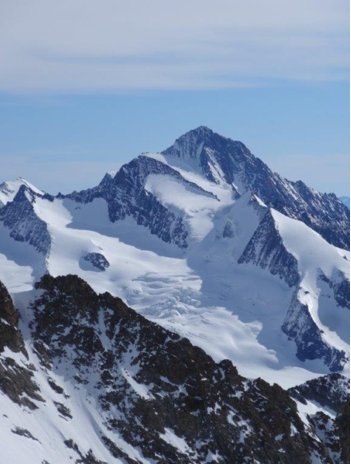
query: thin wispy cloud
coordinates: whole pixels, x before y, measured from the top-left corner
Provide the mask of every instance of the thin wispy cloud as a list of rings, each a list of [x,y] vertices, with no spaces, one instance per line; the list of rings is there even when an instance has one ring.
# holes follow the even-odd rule
[[[284,0],[217,0],[181,0],[174,2],[159,0],[139,1],[103,0],[34,0],[30,2],[22,0],[2,0],[1,5],[0,34],[0,91],[19,92],[59,92],[118,91],[130,89],[193,89],[264,85],[272,80],[333,80],[348,79],[348,2],[344,0],[297,0],[293,2]]]

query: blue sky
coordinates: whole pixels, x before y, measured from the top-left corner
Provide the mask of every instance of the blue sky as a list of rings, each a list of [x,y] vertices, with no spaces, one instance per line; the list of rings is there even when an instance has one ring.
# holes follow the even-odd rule
[[[273,169],[292,180],[301,179],[321,191],[333,191],[340,195],[348,194],[349,159],[348,18],[348,2],[341,0],[314,0],[290,2],[271,0],[261,2],[253,0],[180,1],[177,8],[164,8],[165,2],[151,0],[146,9],[143,2],[75,0],[58,2],[34,0],[31,8],[21,0],[5,0],[0,35],[0,58],[3,65],[0,77],[0,148],[1,176],[3,180],[22,176],[49,192],[66,192],[96,184],[107,170],[115,169],[141,152],[163,150],[184,132],[200,125],[206,125],[224,135],[243,142]]]

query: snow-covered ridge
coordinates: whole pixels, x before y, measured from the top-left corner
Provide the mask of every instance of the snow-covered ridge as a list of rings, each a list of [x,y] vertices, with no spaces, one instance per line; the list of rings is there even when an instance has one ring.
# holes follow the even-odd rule
[[[320,194],[301,182],[290,182],[275,174],[240,142],[234,142],[202,127],[180,137],[175,145],[161,153],[143,154],[120,168],[115,174],[108,173],[96,187],[80,192],[53,197],[23,185],[13,200],[0,209],[0,276],[14,295],[29,288],[45,271],[55,276],[71,273],[81,276],[99,292],[108,291],[123,298],[131,305],[151,319],[188,337],[218,360],[230,357],[244,375],[251,376],[258,370],[263,378],[292,387],[296,377],[302,382],[333,369],[348,372],[347,298],[349,282],[348,271],[348,252],[331,244],[346,240],[348,219],[347,211],[333,195]]]
[[[348,236],[349,212],[333,195],[320,194],[299,181],[291,182],[273,173],[240,142],[234,142],[202,127],[182,136],[174,146],[161,153],[143,154],[120,168],[116,173],[107,173],[97,187],[67,195],[49,196],[22,180],[1,189],[0,222],[0,281],[4,281],[21,312],[21,326],[7,298],[0,308],[0,385],[3,416],[0,421],[1,436],[14,446],[4,451],[7,462],[37,463],[38,456],[52,464],[73,461],[87,463],[152,463],[156,453],[169,463],[244,462],[245,455],[259,462],[301,462],[302,457],[290,454],[298,450],[307,462],[342,464],[344,434],[341,424],[347,411],[323,400],[327,390],[334,398],[346,388],[349,369],[349,252],[345,250]],[[251,421],[250,408],[264,416],[267,407],[270,432],[264,437],[275,457],[252,456],[253,450],[264,449],[257,441],[262,426]],[[234,455],[213,438],[212,430],[220,430]],[[260,380],[243,380],[260,377],[290,390],[289,394]],[[135,312],[104,292],[122,298]],[[21,392],[7,385],[23,385]],[[202,430],[196,438],[188,430]],[[44,274],[48,274],[34,289],[34,285]]]
[[[201,126],[197,129],[188,132],[176,140],[175,144],[161,153],[166,157],[169,164],[181,167],[199,173],[212,182],[217,183],[224,182],[231,186],[240,194],[249,191],[258,195],[266,204],[291,217],[301,220],[322,235],[328,242],[343,248],[349,248],[349,209],[333,194],[322,194],[310,188],[301,181],[291,182],[274,173],[258,158],[253,155],[244,144],[224,137],[217,134],[205,127]]]
[[[25,179],[20,177],[14,181],[7,181],[0,184],[0,207],[5,205],[9,202],[13,201],[21,186],[25,186],[26,187],[33,192],[39,195],[43,195],[44,193],[29,182]]]

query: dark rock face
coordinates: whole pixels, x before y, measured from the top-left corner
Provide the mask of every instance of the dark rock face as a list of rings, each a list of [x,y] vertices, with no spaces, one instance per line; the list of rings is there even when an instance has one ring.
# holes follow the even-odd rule
[[[329,242],[345,249],[349,249],[349,209],[333,194],[322,194],[309,188],[301,181],[291,182],[274,173],[258,158],[253,155],[244,144],[221,136],[204,127],[200,127],[178,138],[173,145],[162,153],[170,159],[190,160],[193,165],[197,165],[203,175],[212,182],[219,182],[218,175],[233,188],[233,199],[248,191],[262,199],[268,207],[272,207],[286,215],[300,220],[319,233]],[[140,156],[121,168],[114,177],[108,173],[98,186],[81,192],[74,192],[66,197],[85,203],[97,198],[104,198],[108,205],[109,215],[112,222],[131,217],[167,243],[173,243],[182,248],[188,247],[188,232],[183,215],[165,206],[152,194],[144,188],[148,174],[161,174],[170,176],[190,189],[209,196],[213,194],[184,179],[178,171],[161,162],[146,156]],[[11,231],[11,236],[20,241],[27,241],[44,254],[49,250],[50,238],[45,225],[35,214],[29,197],[35,195],[28,187],[22,185],[14,201],[1,209],[0,219]],[[45,195],[50,202],[54,197]],[[62,194],[57,198],[65,198]]]
[[[332,463],[327,449],[307,431],[297,412],[296,405],[287,392],[277,385],[271,386],[262,380],[249,381],[240,376],[230,361],[215,362],[199,348],[193,346],[188,340],[170,332],[145,319],[126,306],[121,300],[108,294],[97,295],[86,283],[76,276],[54,277],[46,275],[37,285],[41,295],[31,304],[34,312],[33,339],[44,348],[40,355],[45,363],[50,359],[51,369],[67,367],[67,375],[72,377],[83,395],[96,394],[101,412],[109,429],[116,430],[126,442],[142,451],[144,457],[166,463],[202,463],[212,458],[221,463],[289,463],[293,462],[310,463],[310,454],[315,453],[321,463]],[[123,458],[128,463],[134,462],[101,431],[101,437],[112,456]],[[174,443],[174,439],[183,444],[179,449]]]
[[[310,227],[315,230],[330,243],[336,246],[346,249],[350,249],[350,238],[349,233],[350,213],[348,208],[342,203],[338,199],[335,194],[320,193],[309,188],[301,181],[291,183],[299,193],[302,201],[297,205],[286,208],[286,213],[296,214],[296,219],[302,220]],[[303,204],[307,205],[307,208],[303,212]]]
[[[38,407],[34,401],[44,402],[44,400],[40,394],[40,389],[33,380],[33,372],[30,365],[24,367],[20,365],[13,359],[9,357],[6,357],[0,360],[0,389],[2,393],[6,395],[14,402],[30,410],[36,410]]]
[[[73,450],[79,457],[80,458],[75,461],[75,464],[106,464],[108,463],[99,460],[95,458],[95,457],[92,450],[90,449],[88,453],[85,455],[80,451],[79,446],[71,439],[69,439],[64,441],[65,445],[69,448]]]
[[[229,220],[228,220],[225,225],[222,234],[223,238],[230,238],[234,237],[235,234],[233,225],[231,221]]]
[[[47,254],[49,250],[51,241],[46,223],[37,216],[34,210],[32,202],[35,200],[35,194],[27,187],[23,185],[20,188],[13,201],[6,204],[0,211],[0,220],[10,231],[10,236],[17,241],[22,242],[27,242],[38,250],[40,253]]]
[[[320,411],[318,413],[309,418],[313,432],[327,448],[332,462],[340,464],[349,464],[350,460],[350,403],[349,398],[344,404],[334,420],[329,416]]]
[[[260,266],[262,268],[268,268],[273,275],[277,275],[287,283],[290,287],[295,286],[298,282],[300,277],[298,271],[297,259],[287,251],[277,230],[272,216],[269,210],[260,223],[257,229],[247,245],[238,261],[239,264],[250,263]]]
[[[52,375],[58,373],[74,384],[82,399],[93,400],[107,430],[95,426],[99,440],[104,443],[111,456],[132,464],[140,461],[131,458],[119,444],[108,437],[106,431],[116,431],[126,444],[140,451],[144,458],[161,463],[201,464],[210,460],[222,463],[311,463],[311,457],[323,464],[343,464],[348,462],[347,434],[348,426],[347,417],[348,383],[342,375],[334,374],[316,379],[286,391],[276,385],[271,386],[261,379],[248,380],[240,376],[230,361],[214,362],[208,355],[185,339],[145,319],[124,304],[121,300],[106,293],[98,295],[81,279],[75,276],[53,277],[46,275],[36,286],[40,291],[31,305],[33,316],[31,327],[33,345],[43,367],[49,385],[62,399],[53,401],[58,415],[68,422],[74,413],[65,404],[67,396],[64,390],[52,380]],[[0,356],[0,390],[13,401],[30,411],[39,407],[44,401],[41,390],[33,381],[34,366],[19,365],[13,358]],[[334,409],[338,413],[335,421],[321,412],[309,418],[309,427],[299,417],[296,401],[304,402],[311,400]],[[18,315],[4,286],[0,286],[0,321],[17,329]],[[78,462],[89,464],[106,464],[96,459],[94,449],[83,452],[78,444],[67,435],[63,439],[66,446],[76,453]],[[28,439],[42,441],[29,430],[17,426],[12,432]]]
[[[321,273],[319,277],[322,281],[326,282],[333,291],[335,299],[338,305],[347,309],[351,308],[350,307],[350,285],[349,281],[345,278],[343,274],[339,273],[338,274],[333,281],[329,280],[325,275]]]
[[[333,462],[338,463],[349,463],[350,433],[350,406],[349,397],[350,381],[344,376],[340,374],[335,373],[316,378],[288,390],[290,396],[305,404],[308,400],[327,408],[335,413],[335,420],[321,411],[309,417],[312,429],[326,447]]]
[[[341,449],[340,452],[340,463],[350,464],[350,399],[348,398],[345,402],[341,408],[339,413],[336,418],[335,422],[335,426],[336,434],[338,438],[338,442]]]
[[[200,127],[183,135],[169,148],[162,153],[171,160],[178,159],[195,165],[206,178],[212,182],[219,183],[218,176],[232,187],[234,199],[248,191],[262,199],[268,207],[272,207],[290,217],[300,220],[319,233],[329,242],[342,248],[349,249],[349,209],[333,194],[322,194],[309,188],[301,181],[291,182],[274,173],[258,158],[253,155],[244,144],[221,136],[204,127]],[[155,196],[145,190],[145,182],[148,174],[164,174],[182,182],[186,186],[207,195],[214,195],[204,191],[198,186],[184,179],[175,169],[147,156],[140,156],[121,168],[114,178],[108,173],[97,187],[80,192],[76,192],[67,196],[81,202],[89,202],[96,198],[105,198],[108,204],[110,219],[116,221],[131,215],[140,225],[150,228],[151,233],[158,236],[167,243],[174,243],[181,248],[187,247],[187,231],[182,216],[175,213],[161,204]]]
[[[221,169],[226,182],[230,184],[241,185],[241,194],[248,190],[257,195],[269,206],[292,218],[300,220],[319,233],[329,242],[344,249],[349,249],[349,223],[350,213],[348,208],[333,194],[322,194],[309,188],[301,181],[291,182],[274,173],[258,158],[253,155],[244,144],[221,136],[205,127],[200,127],[185,134],[176,140],[173,146],[162,152],[168,156],[196,160],[204,175],[211,181],[216,182],[213,172],[214,161]]]
[[[344,462],[340,459],[342,444],[340,441],[340,437],[336,429],[335,425],[335,421],[328,415],[322,412],[318,412],[311,417],[309,419],[313,432],[328,449],[330,458],[332,462],[337,463]]]
[[[7,347],[14,352],[24,351],[24,345],[22,337],[18,329],[18,321],[19,317],[17,312],[14,306],[11,298],[5,286],[0,282],[0,353]]]
[[[149,174],[162,174],[167,175],[182,183],[188,188],[213,197],[211,193],[205,191],[198,186],[186,180],[175,170],[151,158],[141,156],[125,165],[120,169],[114,178],[105,176],[98,187],[69,195],[68,197],[80,202],[86,203],[98,198],[104,198],[108,205],[109,217],[112,222],[125,219],[127,217],[133,217],[138,224],[149,228],[150,232],[168,243],[173,243],[182,248],[188,247],[187,239],[188,233],[182,215],[178,215],[161,204],[156,197],[145,189],[146,180]]]
[[[113,222],[118,220],[123,219],[127,216],[132,216],[138,224],[149,228],[151,233],[156,235],[164,241],[168,243],[174,243],[181,248],[187,248],[187,231],[182,216],[178,216],[161,204],[153,194],[144,189],[144,183],[148,174],[169,174],[168,170],[164,169],[164,165],[148,158],[141,157],[125,166],[119,171],[114,179],[114,185],[112,189],[112,194],[108,200],[109,212],[110,218]]]
[[[97,270],[102,271],[106,270],[110,265],[108,261],[105,257],[105,256],[100,253],[89,253],[82,258],[82,259],[87,262],[94,266]]]
[[[176,140],[174,144],[163,152],[166,156],[171,156],[186,160],[191,159],[196,162],[201,169],[206,178],[211,181],[216,182],[213,172],[213,162],[217,161],[223,172],[225,180],[228,184],[232,184],[235,180],[236,176],[242,172],[243,163],[247,163],[249,157],[254,158],[244,144],[219,135],[205,127],[202,126],[185,134]],[[246,170],[248,176],[251,176],[253,168],[255,169],[254,163],[251,163],[251,170]],[[258,161],[264,166],[262,162],[255,158]]]
[[[329,368],[331,372],[336,372],[342,370],[347,361],[347,357],[346,353],[328,345],[322,338],[321,332],[313,320],[307,306],[299,301],[296,292],[293,298],[281,329],[290,339],[294,339],[297,347],[297,351],[296,356],[303,361],[307,359],[322,359]]]
[[[18,328],[18,321],[19,317],[8,292],[5,286],[0,281],[0,389],[2,393],[6,395],[13,401],[30,409],[38,408],[32,400],[43,401],[39,393],[39,389],[32,379],[33,373],[30,365],[20,365],[12,358],[2,354],[6,348],[15,353],[22,353],[26,358],[27,354],[22,335]]]
[[[337,373],[333,373],[306,382],[298,386],[292,388],[288,390],[291,396],[304,403],[309,400],[319,403],[321,406],[325,406],[338,413],[341,411],[349,396],[350,383],[349,379],[342,375]]]

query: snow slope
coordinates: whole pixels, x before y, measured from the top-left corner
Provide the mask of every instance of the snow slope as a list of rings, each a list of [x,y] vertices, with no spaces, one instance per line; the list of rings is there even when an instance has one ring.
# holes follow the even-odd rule
[[[276,432],[275,443],[298,439],[300,432],[316,442],[311,448],[310,462],[324,462],[316,449],[327,442],[333,464],[341,464],[340,440],[334,421],[339,413],[334,403],[348,389],[349,357],[349,252],[335,245],[347,243],[347,214],[335,196],[317,193],[300,181],[293,183],[274,174],[241,143],[221,138],[204,127],[185,135],[164,153],[143,154],[114,173],[108,173],[97,187],[68,195],[49,196],[22,179],[0,185],[0,279],[8,288],[20,313],[25,352],[0,348],[0,400],[2,408],[0,431],[5,443],[0,460],[40,464],[69,462],[120,463],[133,462],[154,464],[152,445],[179,463],[186,456],[185,462],[221,462],[221,455],[208,440],[211,433],[206,424],[225,418],[221,434],[229,433],[227,438],[256,451],[252,425],[235,409],[226,410],[227,402],[247,396],[261,415],[262,395],[269,393],[267,420],[271,420],[273,410],[280,403],[278,429],[289,397],[276,386],[269,387],[262,381],[240,380],[244,388],[226,397],[228,383],[207,409],[202,440],[185,436],[190,429],[181,426],[204,415],[192,410],[186,418],[181,416],[178,424],[163,421],[158,414],[169,411],[183,394],[180,412],[192,394],[196,405],[203,394],[208,402],[208,388],[218,393],[217,383],[197,374],[199,350],[182,351],[169,345],[165,353],[159,326],[174,332],[166,337],[165,345],[179,333],[204,350],[220,367],[219,380],[228,367],[225,359],[231,360],[240,374],[249,379],[260,378],[290,390],[305,429],[298,432],[294,420],[288,424],[288,433]],[[113,336],[120,323],[111,326],[110,296],[102,295],[84,299],[90,290],[69,273],[81,277],[98,293],[111,292],[147,318],[140,331],[140,316],[135,313],[127,330]],[[62,287],[58,278],[51,295],[57,312],[52,312],[51,300],[41,301],[45,291],[32,288],[45,272],[55,276],[67,275],[68,287]],[[189,361],[192,390],[170,377],[181,375]],[[15,403],[5,389],[10,378],[10,393],[19,391],[12,385],[25,385]],[[153,425],[145,436],[135,432],[143,419],[148,424]],[[149,371],[144,379],[139,376],[144,357]],[[64,289],[74,290],[77,285],[78,292],[59,299]],[[6,333],[10,323],[0,317],[0,329]],[[159,324],[144,335],[149,320]],[[153,355],[160,354],[155,375]],[[98,297],[103,305],[88,307]],[[135,444],[145,437],[144,449]],[[204,358],[204,369],[214,361]],[[118,448],[112,459],[111,444]],[[231,371],[229,384],[237,378]],[[166,399],[173,389],[176,396]],[[144,336],[146,345],[139,345]]]
[[[167,177],[153,176],[145,184],[164,204],[171,204],[174,192],[169,190],[170,184],[181,192],[171,206],[183,211],[191,227],[191,247],[185,252],[180,252],[175,245],[168,245],[142,228],[132,219],[110,223],[106,201],[98,199],[86,204],[80,204],[68,199],[55,199],[51,201],[37,195],[33,204],[36,215],[47,224],[51,240],[50,250],[45,259],[45,267],[51,275],[78,274],[98,292],[108,291],[119,296],[152,320],[191,339],[219,361],[226,358],[232,359],[242,374],[252,378],[259,375],[271,382],[278,382],[286,388],[327,372],[328,368],[318,360],[302,361],[296,358],[296,347],[281,330],[294,291],[280,278],[253,264],[238,264],[238,260],[267,210],[263,202],[247,193],[229,204],[227,198],[222,203],[217,200],[191,192]],[[321,268],[329,278],[334,268],[346,273],[345,252],[335,248],[303,224],[272,211],[287,248],[299,261],[303,289],[314,290],[310,305],[312,313],[319,301],[315,299],[318,272]],[[40,269],[33,256],[23,259],[26,253],[32,253],[38,262],[40,257],[28,244],[13,242],[14,246],[26,248],[17,255],[10,253],[11,261],[4,257],[0,276],[10,287],[13,294],[29,288]],[[345,344],[336,333],[330,340],[335,325],[328,331],[329,315],[324,313],[319,327],[324,330],[329,342],[340,349],[346,349]],[[102,254],[110,266],[104,271],[84,265],[83,258],[90,253]],[[312,234],[314,255],[307,260],[301,246],[308,234]],[[347,313],[343,311],[338,321],[343,328]],[[6,243],[3,252],[9,253],[9,247]],[[13,281],[14,272],[18,272],[15,285]],[[153,243],[143,249],[143,243]],[[290,230],[290,223],[297,226]]]
[[[217,360],[230,358],[242,374],[249,377],[259,376],[288,387],[333,370],[348,372],[348,325],[347,294],[349,253],[329,243],[306,224],[278,211],[250,190],[249,186],[258,184],[265,195],[263,179],[272,174],[237,142],[227,156],[233,164],[227,165],[227,159],[218,152],[217,146],[232,147],[227,139],[216,139],[216,150],[207,147],[191,135],[172,149],[161,153],[145,154],[120,169],[115,176],[107,175],[98,187],[67,196],[49,197],[28,184],[24,198],[17,196],[0,211],[6,210],[0,218],[0,277],[15,296],[29,289],[44,272],[54,275],[78,274],[98,292],[108,291],[120,297],[150,319],[187,337],[203,348]],[[302,204],[311,203],[315,209],[324,201],[329,205],[334,199],[312,191],[305,192],[303,185],[272,177],[268,181]],[[47,253],[41,254],[25,239],[31,231],[31,224],[38,221],[47,232],[50,241]],[[16,202],[27,202],[24,211],[28,211],[27,230],[19,242],[13,228],[26,219],[21,216],[16,219]]]
[[[302,304],[308,305],[311,316],[314,322],[318,327],[324,339],[331,345],[348,353],[349,345],[348,327],[349,320],[347,311],[331,301],[323,301],[320,279],[321,274],[331,280],[336,274],[349,275],[350,262],[349,253],[344,250],[331,246],[318,234],[299,221],[288,218],[277,212],[272,212],[287,250],[294,255],[297,260],[301,277],[300,286],[297,297]]]

